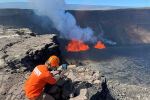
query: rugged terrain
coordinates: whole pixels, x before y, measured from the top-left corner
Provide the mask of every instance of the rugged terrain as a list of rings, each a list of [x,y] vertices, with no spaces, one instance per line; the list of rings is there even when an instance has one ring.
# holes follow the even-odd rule
[[[107,48],[103,50],[98,50],[93,48],[94,44],[90,44],[90,50],[84,52],[80,52],[74,53],[66,51],[65,47],[68,41],[57,38],[58,31],[51,25],[51,21],[46,17],[41,17],[36,15],[30,10],[8,9],[2,9],[0,12],[0,100],[24,100],[26,99],[24,94],[23,87],[25,81],[28,77],[35,66],[39,64],[43,64],[50,55],[55,54],[62,58],[61,64],[66,61],[70,64],[76,64],[73,69],[68,71],[67,80],[70,79],[73,81],[70,86],[76,87],[77,86],[82,87],[83,84],[85,86],[79,89],[79,93],[73,90],[70,92],[75,93],[68,96],[71,100],[75,100],[79,98],[83,100],[125,100],[148,100],[150,95],[149,78],[150,74],[149,61],[150,57],[149,48],[150,50],[149,41],[149,26],[150,22],[148,19],[150,16],[150,9],[131,9],[123,10],[101,11],[70,11],[76,18],[79,25],[83,27],[88,26],[92,27],[95,31],[95,35],[97,35],[101,32],[105,32],[104,33],[103,37],[110,40],[117,42],[117,45],[113,46],[106,43]],[[94,73],[98,73],[98,79],[94,79]],[[77,73],[81,74],[82,79],[79,78]],[[81,81],[78,85],[76,81]],[[66,84],[70,84],[67,81]],[[46,23],[42,23],[46,21]],[[75,77],[77,77],[75,81]],[[86,79],[90,77],[90,79]],[[54,33],[56,34],[49,34]]]
[[[26,75],[28,75],[28,72],[33,70],[34,67],[39,64],[43,64],[49,56],[50,55],[54,54],[60,56],[58,46],[55,41],[56,37],[54,34],[45,35],[41,35],[35,36],[37,35],[33,33],[28,29],[27,28],[21,29],[22,28],[17,29],[11,28],[12,29],[8,28],[5,27],[5,31],[2,27],[1,29],[4,33],[3,35],[1,32],[0,37],[1,38],[0,41],[1,45],[0,52],[0,81],[1,79],[0,98],[2,100],[18,100],[22,99],[23,100],[25,96],[24,93],[23,87],[24,83],[27,78]]]

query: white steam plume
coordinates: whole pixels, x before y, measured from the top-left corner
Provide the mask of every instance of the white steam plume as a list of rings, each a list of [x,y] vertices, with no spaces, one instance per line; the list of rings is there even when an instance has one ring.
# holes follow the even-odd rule
[[[65,12],[65,1],[63,0],[29,0],[32,2],[32,6],[34,6],[34,8],[38,10],[38,14],[41,15],[48,16],[52,21],[56,29],[61,32],[60,37],[63,38],[70,39],[75,38],[77,40],[89,41],[93,41],[93,42],[97,41],[97,38],[94,36],[93,31],[92,29],[88,27],[86,28],[82,28],[76,24],[76,20],[73,15],[67,12]]]
[[[111,45],[116,45],[118,43],[113,41],[112,41],[105,38],[104,37],[104,31],[100,23],[99,26],[99,27],[101,31],[99,35],[98,34],[98,38],[103,42]]]

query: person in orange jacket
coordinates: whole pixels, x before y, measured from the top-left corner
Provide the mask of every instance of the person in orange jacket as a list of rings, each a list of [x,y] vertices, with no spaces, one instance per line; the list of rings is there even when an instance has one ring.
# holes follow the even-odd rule
[[[51,71],[57,68],[58,66],[59,68],[59,63],[60,61],[58,57],[56,56],[52,56],[46,61],[45,65],[39,65],[36,67],[35,67],[33,71],[27,80],[24,86],[24,89],[26,97],[30,99],[31,100],[37,100],[39,96],[42,92],[44,87],[46,84],[47,83],[51,84],[52,85],[54,84],[64,75],[65,71],[62,71],[62,72],[58,77],[54,78],[53,74],[49,71]]]

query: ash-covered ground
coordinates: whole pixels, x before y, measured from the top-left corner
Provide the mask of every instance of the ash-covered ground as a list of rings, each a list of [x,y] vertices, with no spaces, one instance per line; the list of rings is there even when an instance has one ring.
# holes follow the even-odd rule
[[[132,85],[137,85],[150,86],[150,82],[149,78],[150,74],[150,64],[149,60],[150,58],[150,54],[149,49],[150,51],[150,45],[137,45],[139,46],[134,46],[116,47],[109,47],[103,50],[99,50],[94,48],[90,48],[90,50],[83,52],[76,52],[74,53],[70,52],[66,52],[66,50],[62,53],[64,58],[69,62],[73,64],[77,64],[85,66],[89,66],[93,67],[98,70],[109,79],[117,80],[123,83],[126,83]]]
[[[69,11],[76,17],[78,25],[82,27],[86,27],[87,26],[91,27],[94,31],[96,36],[102,32],[103,32],[103,38],[113,41],[117,43],[116,45],[111,45],[104,42],[107,48],[102,50],[99,50],[92,47],[96,44],[89,44],[90,48],[88,51],[79,52],[73,53],[75,52],[67,52],[65,48],[68,42],[68,41],[58,38],[59,46],[61,53],[62,58],[67,61],[67,62],[85,67],[85,66],[94,68],[100,71],[101,76],[105,76],[107,80],[111,81],[112,80],[116,80],[127,85],[119,85],[115,83],[115,86],[111,87],[114,83],[108,82],[108,86],[109,90],[114,89],[116,91],[109,91],[114,93],[116,99],[125,100],[120,98],[123,97],[131,97],[131,100],[146,100],[150,98],[148,92],[150,85],[150,79],[149,81],[150,73],[150,61],[149,63],[150,55],[150,44],[149,46],[150,40],[149,41],[150,31],[150,19],[149,21],[150,15],[150,9],[127,9],[125,10],[99,11]],[[18,58],[17,54],[24,54],[21,48],[19,50],[22,52],[17,53],[15,52],[16,46],[17,48],[19,43],[19,47],[23,47],[22,44],[27,45],[25,41],[26,40],[32,41],[32,38],[36,40],[37,39],[41,39],[40,37],[45,39],[46,43],[51,40],[47,39],[48,35],[35,37],[36,34],[41,34],[54,33],[59,34],[59,32],[51,25],[51,21],[46,17],[40,17],[34,14],[32,10],[7,9],[2,9],[0,12],[0,38],[1,42],[0,46],[2,53],[0,55],[2,57],[0,60],[1,73],[5,72],[10,74],[9,77],[2,77],[2,78],[11,80],[1,88],[5,90],[9,89],[10,82],[16,79],[13,84],[16,82],[24,80],[23,78],[20,78],[15,73],[18,71],[10,71],[2,65],[5,64],[3,59],[4,53],[9,55],[5,55],[6,60],[11,62],[12,58],[10,57],[14,57]],[[19,66],[16,68],[23,71],[20,72],[20,77],[22,77],[22,72],[26,72],[27,68],[22,68]],[[33,43],[32,45],[36,47],[32,49],[38,49]],[[2,94],[6,96],[7,93],[3,92]],[[13,75],[17,76],[13,80]],[[141,97],[137,97],[140,93]],[[116,94],[121,94],[120,97]],[[42,42],[40,48],[43,46]],[[143,87],[137,87],[141,85]],[[137,96],[135,99],[135,93]],[[145,88],[147,88],[145,93]],[[28,45],[26,49],[28,49]],[[14,63],[18,64],[17,62]]]

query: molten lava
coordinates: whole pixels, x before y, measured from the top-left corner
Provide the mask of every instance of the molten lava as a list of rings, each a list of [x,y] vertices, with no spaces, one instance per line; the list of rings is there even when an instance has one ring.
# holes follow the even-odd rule
[[[74,39],[72,39],[66,48],[68,52],[69,51],[74,52],[85,51],[89,49],[89,46],[83,43],[85,42],[81,41],[78,41]]]
[[[99,49],[103,49],[106,48],[104,44],[100,43],[102,42],[100,41],[99,40],[95,46],[95,48]]]

